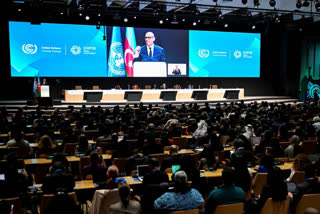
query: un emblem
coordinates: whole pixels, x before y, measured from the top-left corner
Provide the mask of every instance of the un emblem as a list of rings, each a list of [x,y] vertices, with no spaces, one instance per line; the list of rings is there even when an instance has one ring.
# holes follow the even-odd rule
[[[124,56],[123,58],[122,48],[122,44],[119,42],[113,42],[111,46],[111,59],[109,63],[110,68],[112,73],[118,76],[122,76],[125,75]]]
[[[33,44],[23,44],[22,47],[22,51],[26,54],[35,54],[37,51],[37,45]]]
[[[79,47],[81,46],[73,45],[70,50],[73,55],[77,55],[81,53],[81,48]]]

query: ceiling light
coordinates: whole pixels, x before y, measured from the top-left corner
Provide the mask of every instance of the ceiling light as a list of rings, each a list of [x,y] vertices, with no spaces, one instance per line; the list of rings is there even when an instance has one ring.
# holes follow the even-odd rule
[[[302,4],[300,0],[296,3],[296,6],[299,10],[302,6]]]
[[[193,25],[194,26],[198,25],[197,24],[194,20]]]
[[[228,26],[227,22],[224,26],[226,29]]]
[[[310,5],[310,2],[306,1],[308,0],[305,0],[302,5],[302,6],[307,7]]]
[[[163,24],[163,20],[161,20],[163,19],[159,20],[159,24]]]
[[[128,18],[126,16],[123,20],[125,23],[128,22]]]
[[[274,0],[270,0],[269,3],[270,6],[273,7],[276,5],[276,1]]]
[[[87,21],[91,19],[90,18],[87,14],[87,16],[85,16],[85,18]]]

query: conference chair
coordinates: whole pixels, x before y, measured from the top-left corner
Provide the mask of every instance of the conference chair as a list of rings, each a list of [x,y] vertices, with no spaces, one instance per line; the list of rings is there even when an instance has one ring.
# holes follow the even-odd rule
[[[244,204],[245,203],[235,203],[237,204],[220,205],[217,206],[214,212],[214,214],[224,214],[228,213],[237,214],[243,214]]]
[[[212,85],[211,88],[213,89],[217,89],[219,87],[216,85]]]
[[[98,130],[86,130],[85,133],[87,137],[88,140],[96,140],[96,139],[98,136]]]
[[[298,203],[296,207],[296,214],[302,214],[304,213],[304,209],[309,208],[307,207],[312,207],[317,209],[320,210],[320,194],[304,194]]]
[[[125,175],[126,171],[126,165],[128,158],[114,158],[112,162],[112,164],[117,166],[119,170],[119,176],[120,174]]]
[[[94,90],[99,90],[101,88],[97,85],[93,85],[92,88]]]
[[[31,158],[30,149],[29,147],[8,147],[10,148],[6,148],[6,153],[8,154],[12,152],[16,152],[18,156],[20,159],[24,159]]]
[[[304,177],[305,175],[304,171],[295,171],[291,180],[293,182],[296,184],[299,184],[304,182]]]
[[[275,163],[277,161],[279,161],[283,163],[287,163],[288,161],[288,157],[282,157],[278,158],[274,158]]]
[[[64,148],[63,152],[66,153],[66,154],[71,156],[74,155],[76,147],[79,143],[66,143],[64,144]]]
[[[267,181],[267,177],[268,173],[257,173],[254,178],[252,186],[253,189],[253,193],[254,197],[258,197],[261,193],[264,186],[266,185]]]
[[[109,207],[111,206],[110,205],[120,202],[120,198],[119,194],[118,189],[112,189],[110,190],[96,190],[94,194],[92,202],[90,206],[90,214],[109,214],[110,212]]]
[[[145,89],[151,89],[152,88],[151,85],[145,85]]]
[[[75,90],[82,90],[82,86],[80,85],[76,85],[75,88]]]
[[[305,154],[310,154],[317,153],[317,140],[304,140],[302,144],[302,147]]]
[[[54,194],[43,194],[41,200],[40,205],[40,209],[38,209],[38,213],[40,210],[40,214],[43,214],[50,201],[54,196]],[[72,197],[76,205],[78,206],[79,204],[76,193],[75,192],[71,192],[67,194],[71,197]]]
[[[90,165],[90,156],[82,156],[80,157],[79,166],[79,171],[81,177],[82,174],[82,170],[83,172],[84,167]]]
[[[288,195],[286,198],[286,200],[282,201],[273,201],[272,198],[268,198],[264,204],[260,212],[260,214],[271,214],[269,213],[278,214],[287,214],[289,209],[289,205],[290,199]]]
[[[199,214],[199,209],[197,208],[198,209],[187,210],[177,211],[173,211],[168,214]]]
[[[172,137],[173,141],[173,144],[178,145],[180,149],[185,149],[187,146],[187,138],[183,137]]]
[[[22,207],[22,202],[20,198],[21,197],[14,197],[12,198],[1,198],[0,201],[4,201],[1,203],[5,202],[7,204],[12,206],[12,205],[14,206],[10,208],[11,212],[9,213],[16,214],[25,214],[26,212],[25,208]],[[1,210],[2,212],[4,211],[2,210]]]

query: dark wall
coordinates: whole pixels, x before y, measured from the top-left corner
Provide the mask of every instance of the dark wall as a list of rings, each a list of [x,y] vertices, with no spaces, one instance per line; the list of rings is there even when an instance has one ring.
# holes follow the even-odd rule
[[[127,84],[139,84],[142,88],[146,85],[150,85],[155,84],[159,85],[166,82],[169,87],[175,84],[179,84],[183,87],[190,83],[195,86],[200,85],[205,89],[210,84],[217,84],[219,88],[245,88],[245,96],[264,96],[285,95],[297,97],[298,93],[298,87],[300,64],[300,41],[303,36],[303,32],[287,31],[280,25],[275,25],[261,32],[261,78],[167,78],[46,78],[51,87],[51,93],[54,99],[61,98],[61,89],[73,89],[75,85],[82,85],[83,88],[90,88],[94,85],[98,85],[105,90],[113,87],[117,84],[126,89]],[[32,95],[33,83],[33,78],[10,78],[9,44],[6,42],[7,53],[5,61],[2,65],[0,85],[0,100],[11,99],[30,99],[34,96]],[[6,29],[5,38],[8,42],[8,23],[5,23],[3,29]]]

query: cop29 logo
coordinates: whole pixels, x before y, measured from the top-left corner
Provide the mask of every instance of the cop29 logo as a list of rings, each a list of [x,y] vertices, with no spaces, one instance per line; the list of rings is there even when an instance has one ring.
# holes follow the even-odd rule
[[[37,51],[37,45],[33,44],[23,44],[22,47],[22,51],[26,54],[35,54]]]
[[[73,55],[79,55],[81,52],[81,47],[76,45],[73,45],[70,50]]]

